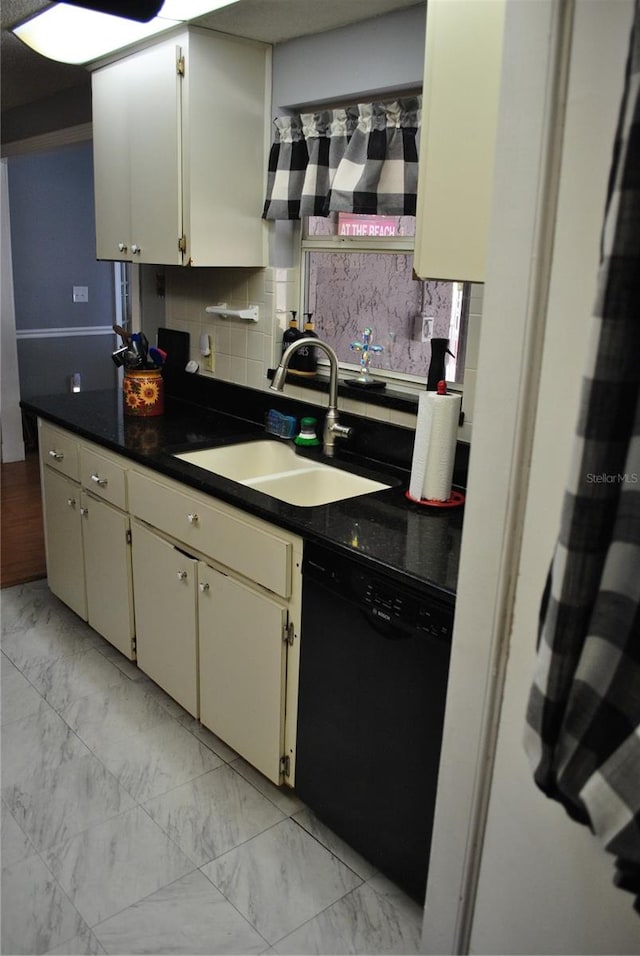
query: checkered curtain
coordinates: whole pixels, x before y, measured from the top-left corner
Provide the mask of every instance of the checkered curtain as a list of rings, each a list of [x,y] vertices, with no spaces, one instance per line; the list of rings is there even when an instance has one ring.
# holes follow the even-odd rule
[[[270,220],[297,219],[307,216],[328,216],[330,212],[340,211],[364,214],[415,215],[416,206],[418,155],[418,131],[420,127],[421,97],[411,97],[387,103],[361,104],[340,109],[278,117],[274,121],[275,139],[270,152],[267,189],[263,218]]]
[[[588,825],[616,860],[615,884],[636,894],[635,908],[640,912],[640,22],[637,2],[625,87],[611,170],[589,362],[582,389],[581,404],[568,490],[565,496],[559,536],[542,604],[537,667],[528,705],[525,744],[537,785],[550,797],[560,802],[572,818]]]

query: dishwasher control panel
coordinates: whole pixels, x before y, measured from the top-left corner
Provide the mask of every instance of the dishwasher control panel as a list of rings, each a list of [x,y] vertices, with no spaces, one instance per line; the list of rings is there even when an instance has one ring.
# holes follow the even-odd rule
[[[319,549],[308,554],[303,570],[303,577],[309,575],[332,589],[336,589],[362,609],[372,620],[388,631],[396,631],[398,636],[423,635],[446,641],[451,641],[454,607],[423,591],[417,586],[408,586],[370,570],[365,566],[324,549]]]

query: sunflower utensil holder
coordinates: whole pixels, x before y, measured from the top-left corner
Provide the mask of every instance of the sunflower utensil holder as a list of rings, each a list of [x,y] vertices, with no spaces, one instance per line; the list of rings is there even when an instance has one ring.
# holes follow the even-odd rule
[[[124,413],[131,416],[142,417],[158,416],[164,413],[164,383],[160,369],[151,370],[125,370],[123,382],[124,400]]]

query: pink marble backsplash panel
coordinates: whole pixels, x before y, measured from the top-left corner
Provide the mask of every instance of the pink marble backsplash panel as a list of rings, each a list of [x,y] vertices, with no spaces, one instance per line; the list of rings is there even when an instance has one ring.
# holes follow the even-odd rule
[[[431,353],[430,344],[421,342],[423,297],[425,314],[434,319],[432,337],[449,338],[453,291],[451,282],[414,280],[412,274],[413,258],[411,254],[397,253],[311,252],[307,277],[309,282],[308,310],[312,312],[316,330],[319,336],[332,342],[341,361],[358,364],[358,353],[350,349],[351,342],[361,341],[363,329],[369,325],[373,331],[373,342],[383,346],[385,352],[372,356],[370,371],[374,374],[376,367],[422,376],[427,376]]]

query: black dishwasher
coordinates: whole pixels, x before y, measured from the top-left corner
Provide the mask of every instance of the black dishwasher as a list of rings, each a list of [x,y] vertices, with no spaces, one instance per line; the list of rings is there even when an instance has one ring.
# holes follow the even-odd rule
[[[302,623],[295,790],[311,810],[352,847],[420,902],[424,900],[445,705],[454,605],[416,586],[405,586],[386,576],[370,571],[367,566],[322,546],[307,545],[303,569]]]

